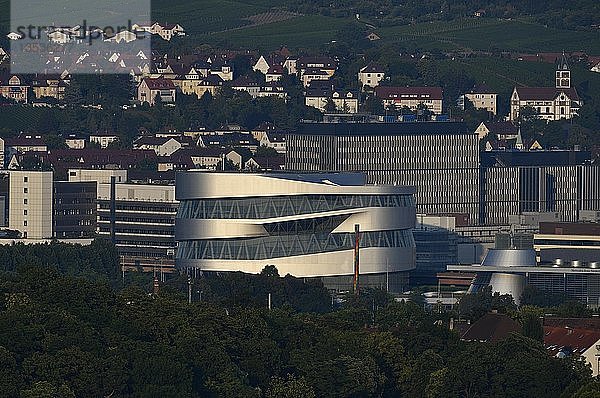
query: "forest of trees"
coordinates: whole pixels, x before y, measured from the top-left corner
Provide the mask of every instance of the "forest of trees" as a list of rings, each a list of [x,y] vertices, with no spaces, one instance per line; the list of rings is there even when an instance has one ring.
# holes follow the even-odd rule
[[[2,396],[13,397],[364,397],[593,397],[600,393],[600,387],[580,360],[551,358],[538,340],[516,334],[495,345],[462,341],[440,321],[440,314],[428,313],[416,304],[394,302],[385,292],[367,291],[358,298],[349,295],[341,305],[334,306],[328,293],[318,281],[309,283],[288,276],[281,278],[274,267],[268,267],[259,275],[230,274],[194,280],[194,303],[187,303],[187,277],[173,277],[155,294],[151,293],[151,279],[139,275],[122,279],[117,271],[114,247],[99,240],[88,247],[56,243],[28,246],[17,245],[0,248],[3,269],[0,281],[0,385]],[[273,293],[273,310],[266,309],[266,294]]]

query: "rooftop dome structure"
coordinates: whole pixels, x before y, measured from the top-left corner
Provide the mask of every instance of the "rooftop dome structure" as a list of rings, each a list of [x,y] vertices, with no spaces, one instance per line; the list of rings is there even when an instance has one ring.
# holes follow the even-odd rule
[[[529,266],[534,268],[536,265],[536,255],[534,250],[530,249],[490,249],[487,253],[482,263],[482,266],[511,267]]]

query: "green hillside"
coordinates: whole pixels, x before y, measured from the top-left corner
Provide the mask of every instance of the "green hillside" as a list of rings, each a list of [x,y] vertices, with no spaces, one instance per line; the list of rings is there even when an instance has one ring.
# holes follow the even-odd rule
[[[214,42],[238,48],[248,48],[265,50],[274,49],[284,46],[295,48],[319,48],[333,40],[338,40],[338,30],[348,22],[344,19],[315,15],[297,17],[290,20],[218,33],[201,37],[206,43]]]
[[[427,43],[425,47],[440,48],[450,47],[477,50],[500,50],[530,52],[549,51],[585,51],[596,54],[600,53],[600,31],[584,31],[562,30],[547,27],[538,23],[532,22],[527,19],[509,20],[486,18],[477,19],[470,18],[447,22],[430,22],[404,26],[389,27],[376,30],[383,40],[388,42],[401,41],[418,43],[424,39]]]
[[[428,50],[500,50],[530,52],[549,51],[585,51],[591,54],[600,54],[600,29],[590,29],[595,24],[600,24],[598,14],[589,16],[588,20],[582,19],[578,10],[564,10],[561,18],[556,17],[556,7],[548,5],[525,13],[515,4],[515,16],[498,18],[497,14],[507,15],[504,7],[491,0],[487,2],[491,16],[483,18],[466,17],[476,2],[472,2],[461,8],[451,3],[446,15],[438,13],[438,0],[427,0],[420,5],[411,0],[398,9],[398,5],[387,5],[382,1],[372,1],[364,4],[349,0],[346,8],[333,3],[328,7],[316,1],[301,2],[289,1],[276,2],[272,0],[203,0],[191,2],[184,0],[152,0],[152,19],[163,22],[180,23],[188,31],[188,36],[172,46],[176,48],[191,48],[202,44],[266,50],[283,46],[321,49],[327,42],[347,40],[345,28],[351,25],[365,33],[373,31],[382,38],[368,46],[378,46],[382,44],[398,43],[407,48],[416,48]],[[0,44],[6,43],[5,35],[8,30],[10,0],[0,0]],[[586,7],[600,7],[591,3],[580,1]],[[362,17],[358,22],[355,17],[355,12]],[[573,23],[574,15],[578,15],[577,24]],[[422,14],[417,13],[420,9],[428,11]],[[382,10],[394,12],[388,15]]]

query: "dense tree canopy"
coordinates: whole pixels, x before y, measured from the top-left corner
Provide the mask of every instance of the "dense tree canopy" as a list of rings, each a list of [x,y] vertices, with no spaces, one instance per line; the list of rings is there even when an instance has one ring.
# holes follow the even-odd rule
[[[90,248],[58,244],[8,247],[0,253],[4,267],[0,280],[0,381],[3,397],[44,397],[115,396],[128,397],[351,397],[384,396],[427,397],[571,396],[588,397],[598,388],[589,382],[589,370],[576,361],[549,357],[540,342],[518,335],[496,344],[466,343],[438,322],[436,317],[415,304],[394,302],[385,292],[365,290],[359,297],[349,296],[339,308],[332,309],[330,297],[321,285],[289,277],[281,278],[273,266],[258,275],[231,274],[193,280],[195,295],[191,306],[181,291],[187,288],[187,276],[176,277],[164,284],[158,294],[149,294],[149,280],[128,281],[123,289],[111,268],[115,249],[105,242],[96,242]],[[271,292],[274,308],[268,311],[265,298]],[[494,298],[495,306],[511,306],[500,298]]]

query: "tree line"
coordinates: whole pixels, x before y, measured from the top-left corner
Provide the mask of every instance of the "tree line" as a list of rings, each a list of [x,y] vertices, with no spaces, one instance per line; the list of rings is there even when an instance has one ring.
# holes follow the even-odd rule
[[[0,256],[4,265],[0,280],[0,379],[3,397],[77,397],[81,396],[162,397],[395,397],[516,397],[521,396],[582,397],[599,392],[598,384],[590,378],[590,371],[578,360],[551,358],[540,342],[522,335],[511,335],[507,340],[491,344],[465,342],[439,322],[439,315],[427,312],[417,304],[393,301],[385,292],[365,290],[359,297],[348,296],[335,305],[319,281],[308,282],[288,276],[281,278],[274,267],[268,267],[259,275],[228,274],[193,280],[194,297],[192,304],[187,304],[187,276],[173,277],[153,294],[149,277],[123,282],[107,262],[116,266],[113,247],[107,242],[97,242],[89,247],[53,243],[28,247],[1,247]],[[273,293],[273,309],[267,309],[267,293]]]

